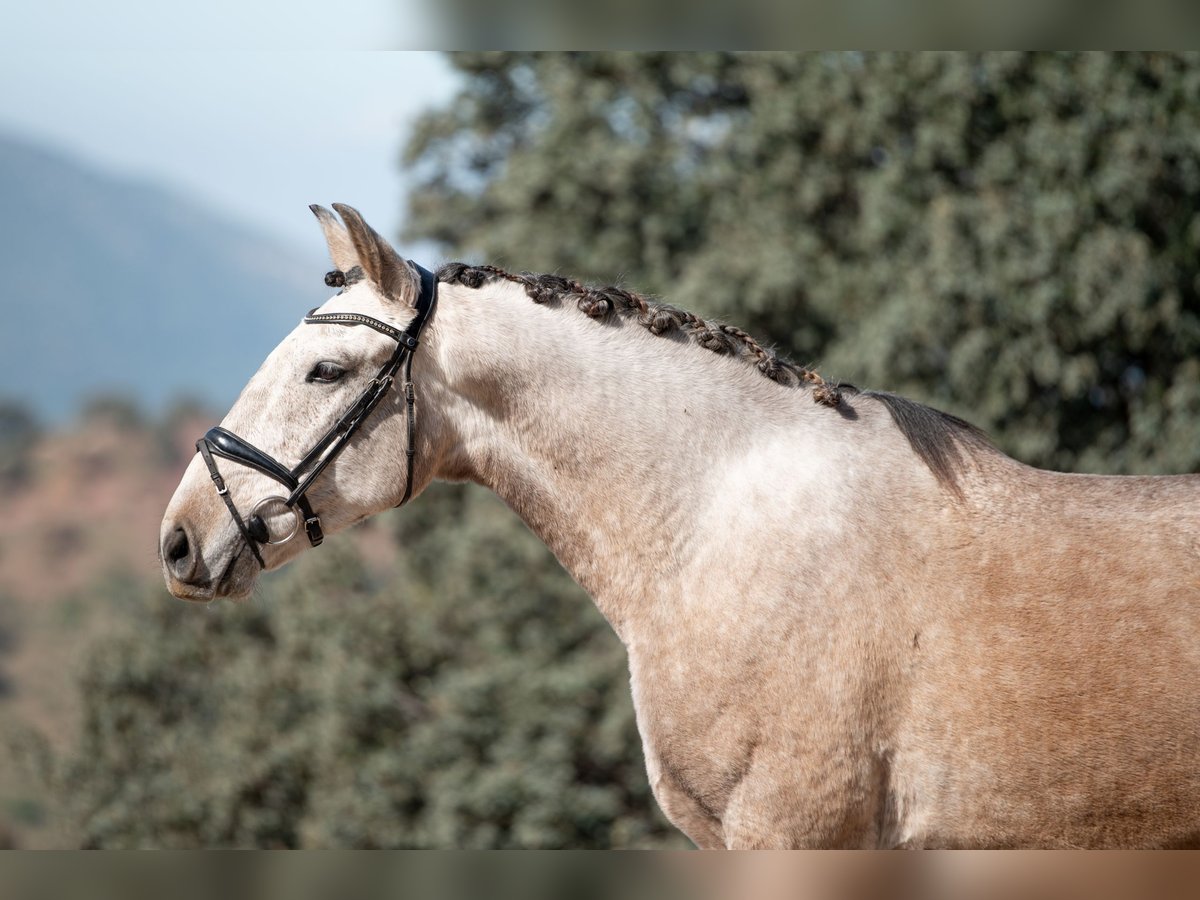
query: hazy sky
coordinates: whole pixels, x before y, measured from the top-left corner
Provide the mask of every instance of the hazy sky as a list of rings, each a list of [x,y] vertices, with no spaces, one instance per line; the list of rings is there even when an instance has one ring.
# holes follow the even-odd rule
[[[41,0],[8,4],[4,14],[5,32],[0,41],[5,48],[29,47],[39,50],[97,50],[135,51],[153,49],[186,50],[236,49],[241,50],[295,50],[387,49],[438,45],[426,39],[431,29],[427,2],[416,0],[205,0],[201,3],[165,2],[161,0],[107,0],[103,3],[74,0]]]
[[[203,17],[161,12],[185,5],[126,0],[122,8],[143,7],[150,21],[134,26],[101,13],[108,5],[42,0],[6,10],[7,33],[45,34],[57,15],[70,24],[54,34],[62,39],[56,48],[38,48],[35,38],[23,47],[0,47],[0,130],[41,140],[105,169],[162,182],[308,250],[324,248],[306,205],[338,201],[357,206],[377,229],[394,238],[400,224],[402,185],[397,156],[409,125],[423,108],[446,101],[456,90],[457,80],[444,56],[421,52],[346,50],[338,47],[386,45],[397,27],[394,5],[386,0],[344,0],[337,14],[318,12],[336,5],[310,0],[258,3],[258,18],[230,0],[208,0]],[[289,15],[278,28],[261,16],[272,7],[314,11],[309,17]],[[90,35],[90,45],[122,48],[101,50],[71,49]],[[293,49],[239,49],[257,35],[261,46]],[[150,28],[170,30],[169,50]],[[226,41],[218,39],[231,22],[240,22]]]

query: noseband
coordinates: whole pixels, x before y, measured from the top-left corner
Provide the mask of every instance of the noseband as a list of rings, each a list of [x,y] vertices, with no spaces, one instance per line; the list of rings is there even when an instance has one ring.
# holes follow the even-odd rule
[[[420,334],[437,305],[437,280],[431,272],[410,261],[420,278],[420,294],[416,302],[416,315],[403,331],[378,319],[356,313],[317,313],[315,309],[302,319],[305,324],[365,325],[397,341],[396,350],[350,407],[292,469],[221,426],[213,427],[195,444],[218,491],[257,562],[265,568],[259,545],[282,544],[294,537],[302,524],[312,547],[320,545],[324,537],[319,515],[314,511],[306,495],[315,480],[340,453],[391,389],[402,366],[407,419],[407,469],[405,491],[397,506],[403,505],[411,497],[415,449],[415,394],[411,378],[412,355],[419,345]],[[213,457],[220,457],[251,467],[281,483],[289,492],[287,496],[270,496],[257,502],[246,520],[241,517]],[[274,541],[260,511],[266,507],[287,508],[297,519],[287,536]],[[363,278],[362,269],[356,266],[346,272],[330,272],[326,277],[327,285],[343,287]]]

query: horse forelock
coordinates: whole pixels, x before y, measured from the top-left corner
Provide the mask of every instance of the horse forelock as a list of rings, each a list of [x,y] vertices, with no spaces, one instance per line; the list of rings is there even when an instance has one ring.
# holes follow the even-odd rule
[[[895,394],[859,390],[851,384],[826,381],[818,372],[777,354],[736,326],[709,322],[688,311],[646,298],[642,295],[617,286],[591,286],[556,274],[512,273],[492,265],[473,266],[459,262],[444,265],[436,272],[439,281],[475,289],[503,280],[521,286],[529,298],[542,306],[573,306],[589,318],[602,322],[615,317],[634,320],[654,335],[681,338],[711,352],[744,360],[766,378],[787,388],[810,389],[813,403],[848,412],[842,398],[855,395],[880,401],[887,408],[896,427],[903,434],[915,454],[945,487],[959,495],[958,477],[973,451],[993,447],[985,433],[962,419]]]

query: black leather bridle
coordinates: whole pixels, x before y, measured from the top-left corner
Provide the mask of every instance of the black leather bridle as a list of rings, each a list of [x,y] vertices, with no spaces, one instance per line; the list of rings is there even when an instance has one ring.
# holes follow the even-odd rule
[[[402,366],[407,418],[407,474],[404,494],[397,506],[403,505],[411,497],[415,449],[415,393],[411,379],[411,363],[422,332],[437,304],[437,279],[432,273],[409,260],[420,279],[420,293],[416,303],[416,315],[403,331],[378,319],[358,313],[318,313],[315,309],[303,318],[305,324],[365,325],[397,341],[396,350],[350,407],[292,469],[223,427],[213,427],[195,444],[218,491],[259,566],[266,568],[259,546],[286,543],[303,527],[312,546],[320,545],[324,537],[319,515],[314,511],[306,495],[317,478],[340,453],[391,389]],[[217,467],[215,455],[251,467],[281,483],[290,492],[287,497],[272,495],[257,502],[246,519],[241,516]],[[285,507],[296,515],[296,524],[286,536],[274,541],[260,511],[271,504]],[[355,267],[344,272],[336,271],[326,275],[326,284],[341,287],[362,279],[362,269]]]

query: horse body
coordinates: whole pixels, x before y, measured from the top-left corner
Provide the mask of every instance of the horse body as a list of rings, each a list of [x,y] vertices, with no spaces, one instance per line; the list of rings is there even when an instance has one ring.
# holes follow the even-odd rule
[[[952,548],[932,579],[941,588],[922,604],[909,706],[896,757],[913,771],[930,811],[913,833],[926,846],[1188,846],[1200,839],[1200,703],[1193,688],[1200,673],[1200,479],[1073,476],[1032,470],[996,454],[973,480],[960,513],[965,540]]]
[[[906,431],[897,399],[856,393],[829,405],[813,404],[813,389],[776,384],[736,355],[704,353],[685,333],[658,336],[637,316],[583,316],[570,297],[532,302],[525,288],[501,277],[467,287],[450,277],[413,368],[420,408],[414,493],[435,478],[476,481],[500,494],[590,594],[628,649],[634,701],[652,787],[666,814],[700,846],[1142,846],[1187,844],[1200,837],[1200,579],[1200,477],[1126,478],[1057,475],[1023,467],[948,421],[928,417]],[[358,353],[367,369],[384,349],[360,328],[336,335],[293,334],[264,365],[227,419],[280,458],[298,457],[324,418],[311,391],[289,388],[317,358]],[[186,527],[193,555],[163,563],[176,595],[245,595],[257,574],[197,460],[185,475],[164,521],[163,538]],[[311,497],[332,531],[395,503],[402,448],[393,399],[322,477]],[[335,264],[360,263],[370,277],[327,303],[402,324],[412,311],[385,244],[354,217],[348,239],[326,227]],[[254,472],[227,475],[236,498],[273,492]],[[269,569],[300,551],[298,543],[264,548]]]

